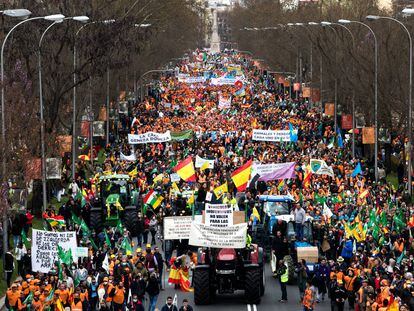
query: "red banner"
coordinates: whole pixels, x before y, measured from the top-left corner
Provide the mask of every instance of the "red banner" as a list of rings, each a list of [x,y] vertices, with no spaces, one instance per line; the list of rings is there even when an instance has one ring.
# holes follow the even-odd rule
[[[90,121],[81,121],[81,136],[84,137],[89,137],[90,135]]]
[[[39,158],[33,158],[35,159],[27,160],[26,159],[25,168],[25,180],[28,181],[32,180],[41,179],[41,159]]]
[[[320,89],[318,88],[312,88],[311,90],[312,102],[320,102],[321,98]]]
[[[341,117],[341,119],[342,129],[347,130],[349,130],[353,128],[352,115],[348,114],[343,114]]]

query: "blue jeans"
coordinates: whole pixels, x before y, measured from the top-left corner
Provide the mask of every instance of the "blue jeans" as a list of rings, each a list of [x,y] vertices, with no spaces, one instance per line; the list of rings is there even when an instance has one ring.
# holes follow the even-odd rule
[[[149,296],[149,306],[148,311],[153,311],[155,310],[157,301],[158,295],[154,295],[156,296]]]
[[[297,240],[301,241],[302,239],[303,241],[303,224],[301,223],[295,223],[295,231]]]

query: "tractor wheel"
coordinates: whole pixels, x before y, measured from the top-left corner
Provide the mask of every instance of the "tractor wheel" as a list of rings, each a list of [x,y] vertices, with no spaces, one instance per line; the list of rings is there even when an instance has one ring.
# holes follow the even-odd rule
[[[264,264],[263,267],[261,269],[261,274],[260,291],[260,296],[263,296],[265,292],[265,286],[266,282],[265,269]]]
[[[245,281],[245,297],[248,304],[259,304],[260,302],[261,291],[262,275],[262,270],[259,268],[254,268],[246,270]]]
[[[289,284],[293,284],[295,277],[295,268],[292,257],[289,255],[288,255],[284,257],[284,261],[288,268],[288,282]]]
[[[98,210],[91,210],[90,215],[90,225],[91,229],[95,230],[96,233],[98,233],[102,231],[103,226],[102,211],[97,209]]]
[[[205,305],[210,304],[211,300],[210,280],[209,271],[208,269],[195,269],[193,272],[194,299],[195,304],[198,305]]]
[[[131,234],[132,236],[136,236],[136,229],[138,226],[138,221],[137,212],[136,208],[131,208],[129,209],[125,208],[123,220],[123,224],[126,228]]]

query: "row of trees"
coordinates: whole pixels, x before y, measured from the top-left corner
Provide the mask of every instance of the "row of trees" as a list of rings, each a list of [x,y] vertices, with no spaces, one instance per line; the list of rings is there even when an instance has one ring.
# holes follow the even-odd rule
[[[257,58],[263,58],[272,70],[281,71],[302,72],[303,82],[310,82],[310,54],[312,45],[313,60],[312,65],[313,69],[312,80],[314,86],[319,87],[321,69],[320,64],[322,59],[323,77],[323,100],[333,102],[334,98],[334,82],[336,77],[338,82],[338,112],[351,113],[352,95],[355,91],[355,101],[358,113],[363,114],[368,125],[373,124],[374,98],[374,45],[373,38],[365,27],[355,24],[347,25],[355,38],[355,47],[349,33],[341,27],[337,26],[330,27],[308,26],[307,22],[336,21],[340,19],[363,21],[367,15],[395,16],[403,21],[414,34],[414,17],[403,17],[399,11],[392,12],[382,11],[376,0],[362,1],[356,0],[334,1],[321,1],[295,7],[287,5],[288,1],[268,0],[246,0],[244,6],[239,6],[229,13],[234,39],[240,50],[250,50]],[[408,63],[409,47],[407,35],[397,23],[384,20],[368,22],[378,37],[379,49],[379,125],[398,130],[406,134],[408,89]],[[245,31],[244,27],[253,27],[260,28],[277,26],[275,30],[257,31]],[[306,26],[279,26],[279,24],[294,23],[303,22]],[[302,68],[298,68],[299,58],[301,58]]]
[[[93,108],[96,117],[100,107],[105,104],[106,92],[106,70],[109,69],[111,78],[110,92],[111,100],[115,99],[121,90],[132,90],[134,83],[134,77],[138,77],[147,70],[154,69],[181,55],[186,51],[200,46],[204,29],[201,9],[191,0],[121,0],[117,1],[99,0],[56,0],[50,1],[20,0],[16,1],[5,0],[1,9],[24,8],[31,10],[33,16],[41,16],[60,13],[69,16],[87,15],[91,22],[95,21],[116,20],[111,23],[97,23],[88,25],[75,37],[76,32],[83,25],[69,20],[54,26],[47,34],[42,44],[44,109],[47,149],[47,156],[56,156],[55,139],[57,135],[70,134],[72,129],[73,52],[75,41],[78,55],[77,68],[78,81],[77,120],[81,119],[92,95]],[[25,160],[40,156],[40,136],[37,56],[39,52],[39,38],[50,22],[37,20],[24,24],[13,32],[13,36],[9,38],[5,49],[6,129],[7,142],[5,148],[9,175],[18,174],[23,177]],[[0,40],[18,22],[14,19],[2,16],[0,20]],[[151,24],[151,27],[135,27],[142,24]]]

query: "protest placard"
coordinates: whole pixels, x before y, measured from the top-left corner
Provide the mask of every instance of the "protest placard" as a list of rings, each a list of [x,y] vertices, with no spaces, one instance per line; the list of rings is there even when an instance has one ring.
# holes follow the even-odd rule
[[[62,159],[60,158],[47,158],[46,161],[46,178],[49,179],[61,179],[61,173],[62,163]]]
[[[88,252],[88,248],[86,247],[77,247],[75,253],[76,257],[87,257],[89,256]]]
[[[166,131],[165,133],[148,132],[141,134],[128,134],[128,143],[131,144],[137,144],[156,143],[160,143],[164,142],[171,141],[171,135],[170,131]]]
[[[205,204],[205,223],[207,226],[218,227],[227,227],[233,225],[233,207],[229,204]]]
[[[171,217],[164,217],[164,239],[168,240],[189,239],[190,237],[191,224],[192,220],[192,216],[173,216]]]
[[[77,247],[76,232],[72,231],[64,232],[60,232],[46,231],[33,229],[32,234],[32,257],[31,255],[32,270],[37,272],[48,273],[52,269],[54,264],[58,259],[57,251],[58,245],[65,251],[71,249],[76,260],[76,254],[74,253]]]
[[[224,248],[245,248],[246,246],[247,223],[245,223],[229,226],[224,228],[220,227],[213,227],[205,225],[200,223],[192,222],[191,226],[189,244],[195,246],[205,247]]]
[[[208,167],[209,169],[213,169],[214,167],[214,160],[210,160],[202,158],[197,155],[196,156],[195,167],[197,168],[201,168],[206,161],[208,163]]]
[[[252,140],[257,141],[278,142],[290,142],[291,140],[290,130],[265,130],[253,129],[253,131]],[[297,130],[294,130],[293,133],[297,135]]]

